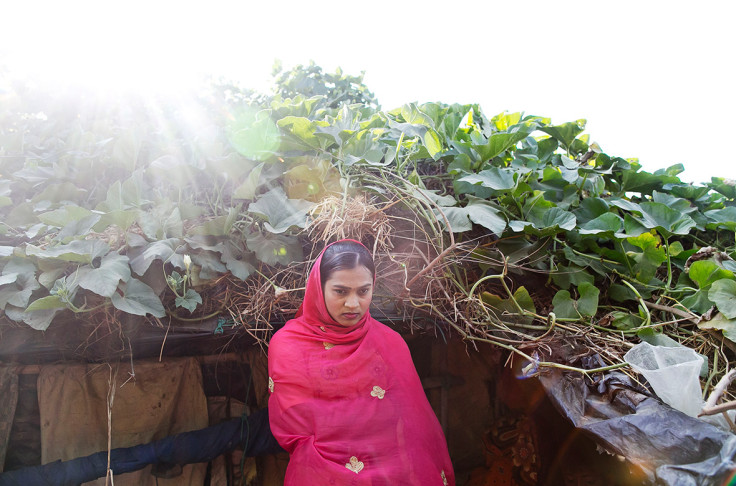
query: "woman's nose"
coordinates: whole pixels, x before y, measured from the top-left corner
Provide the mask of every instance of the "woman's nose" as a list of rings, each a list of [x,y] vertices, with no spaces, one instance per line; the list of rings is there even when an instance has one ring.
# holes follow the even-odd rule
[[[346,307],[350,307],[350,308],[359,306],[359,301],[357,297],[357,295],[351,293],[348,296],[345,303]]]

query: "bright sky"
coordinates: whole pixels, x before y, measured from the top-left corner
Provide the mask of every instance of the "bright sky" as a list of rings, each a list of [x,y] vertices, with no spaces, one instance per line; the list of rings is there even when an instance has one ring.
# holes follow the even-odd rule
[[[0,61],[14,73],[35,72],[55,81],[84,80],[88,85],[139,90],[184,87],[201,74],[220,74],[254,88],[268,88],[274,58],[282,59],[285,68],[312,60],[329,72],[340,66],[351,75],[366,71],[365,81],[386,110],[412,101],[479,103],[488,117],[505,110],[547,116],[557,123],[587,118],[587,132],[608,154],[637,158],[649,172],[677,163],[685,164],[684,181],[703,182],[714,176],[736,178],[736,154],[729,120],[736,114],[736,98],[733,62],[736,45],[736,2],[731,0],[703,1],[619,0],[615,2],[560,0],[493,1],[373,0],[360,2],[344,0],[256,2],[252,0],[196,2],[154,0],[117,2],[28,0],[8,3],[0,9]]]

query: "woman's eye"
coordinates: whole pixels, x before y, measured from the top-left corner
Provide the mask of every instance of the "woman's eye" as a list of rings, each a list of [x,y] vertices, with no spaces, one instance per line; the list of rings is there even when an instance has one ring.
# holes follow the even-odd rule
[[[369,289],[360,289],[359,292],[360,295],[367,295],[369,293]]]

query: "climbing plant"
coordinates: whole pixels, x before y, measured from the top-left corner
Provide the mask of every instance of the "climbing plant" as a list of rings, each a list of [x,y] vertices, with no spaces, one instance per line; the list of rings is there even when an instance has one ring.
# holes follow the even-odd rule
[[[108,103],[74,92],[61,93],[18,82],[5,92],[0,122],[0,304],[5,317],[43,331],[62,315],[86,313],[100,308],[141,316],[197,316],[202,292],[226,274],[243,281],[304,259],[304,231],[314,208],[331,195],[339,200],[360,195],[383,201],[397,201],[438,229],[445,248],[464,249],[474,257],[461,263],[474,271],[446,270],[462,295],[485,309],[477,325],[499,321],[544,331],[552,322],[577,322],[597,331],[633,335],[666,329],[668,316],[686,320],[693,330],[718,330],[728,341],[736,339],[736,271],[734,235],[736,228],[736,183],[721,177],[699,186],[681,181],[682,165],[648,173],[637,161],[608,154],[585,133],[586,120],[558,123],[544,117],[515,113],[485,114],[477,104],[412,103],[382,111],[360,75],[326,74],[314,64],[284,71],[277,67],[273,94],[258,94],[233,84],[213,83],[188,100],[131,98]],[[525,271],[544,276],[544,288],[525,288],[521,276]],[[542,290],[552,296],[547,303],[536,297]],[[478,330],[463,324],[458,328],[470,334]]]

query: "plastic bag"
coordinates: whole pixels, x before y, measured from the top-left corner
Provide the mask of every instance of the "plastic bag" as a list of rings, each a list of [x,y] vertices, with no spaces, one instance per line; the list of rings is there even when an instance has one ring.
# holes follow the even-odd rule
[[[703,363],[703,358],[690,348],[682,347],[654,346],[644,342],[635,346],[625,354],[624,360],[645,377],[658,397],[672,407],[692,417],[696,417],[704,404],[699,378],[700,369]]]

